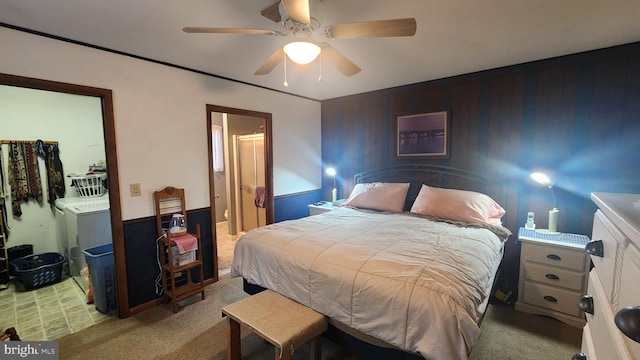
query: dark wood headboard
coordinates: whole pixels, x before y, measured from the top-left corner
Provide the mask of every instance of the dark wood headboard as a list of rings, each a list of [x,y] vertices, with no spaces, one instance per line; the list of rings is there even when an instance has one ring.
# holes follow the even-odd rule
[[[410,186],[405,203],[404,209],[409,211],[423,183],[434,188],[435,187],[474,191],[486,194],[492,198],[497,202],[508,212],[507,205],[507,189],[506,185],[485,175],[476,173],[462,169],[439,165],[428,165],[420,164],[418,165],[401,165],[375,169],[359,173],[354,175],[354,184],[374,182],[391,182],[410,183]]]

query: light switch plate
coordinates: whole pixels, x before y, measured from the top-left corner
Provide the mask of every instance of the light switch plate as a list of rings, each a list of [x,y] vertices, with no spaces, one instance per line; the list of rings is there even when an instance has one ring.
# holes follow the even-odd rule
[[[130,196],[141,196],[141,191],[140,184],[138,183],[131,183],[130,186]]]

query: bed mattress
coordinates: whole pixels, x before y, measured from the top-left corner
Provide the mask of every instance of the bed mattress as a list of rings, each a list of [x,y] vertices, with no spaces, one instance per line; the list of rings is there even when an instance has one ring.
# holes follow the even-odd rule
[[[231,272],[233,277],[241,276],[251,283],[273,290],[328,316],[331,320],[398,348],[431,359],[466,359],[479,337],[478,321],[482,315],[497,266],[502,256],[503,243],[508,235],[488,226],[443,222],[408,213],[383,213],[343,207],[329,212],[296,220],[286,221],[252,230],[239,239],[236,245]]]

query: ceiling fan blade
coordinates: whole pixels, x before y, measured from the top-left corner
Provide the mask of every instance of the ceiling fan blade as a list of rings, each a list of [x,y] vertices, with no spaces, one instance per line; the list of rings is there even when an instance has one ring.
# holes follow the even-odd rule
[[[282,18],[279,9],[280,1],[277,1],[277,2],[270,6],[269,6],[261,11],[261,15],[277,23],[281,22]]]
[[[310,24],[311,20],[310,19],[309,0],[282,0],[284,7],[288,17],[289,18],[294,21],[303,24]]]
[[[351,39],[356,38],[379,37],[414,36],[417,26],[415,18],[403,18],[401,19],[396,19],[373,21],[349,23],[334,25],[325,27],[324,32],[327,37],[335,39]]]
[[[237,28],[229,28],[207,27],[184,27],[182,32],[191,33],[224,33],[243,34],[266,35],[286,35],[278,31],[259,29]]]
[[[283,60],[284,56],[284,52],[282,48],[277,49],[265,62],[253,75],[265,75],[269,73]]]
[[[328,62],[338,70],[348,77],[358,73],[362,70],[347,58],[341,53],[334,48],[330,46],[326,46],[322,48],[322,59]]]

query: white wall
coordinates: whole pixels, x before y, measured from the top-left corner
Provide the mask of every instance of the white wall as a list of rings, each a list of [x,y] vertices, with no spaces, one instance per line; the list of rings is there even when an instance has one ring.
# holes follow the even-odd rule
[[[89,169],[89,165],[105,159],[105,150],[100,99],[98,98],[13,87],[0,85],[0,137],[4,140],[30,140],[57,141],[65,175],[71,173],[84,174]],[[4,179],[5,203],[7,207],[7,223],[10,229],[9,246],[33,244],[35,253],[59,251],[56,240],[54,213],[47,201],[48,195],[46,170],[43,159],[38,158],[43,195],[43,200],[41,204],[33,200],[21,203],[22,217],[14,217],[11,208],[10,186],[8,186],[8,168],[9,145],[2,145],[2,159]],[[65,176],[66,192],[65,197],[78,197],[75,187],[70,187],[71,179]]]
[[[321,187],[320,116],[320,103],[281,93],[153,63],[137,59],[0,27],[0,45],[3,49],[0,61],[0,72],[17,75],[109,89],[113,90],[117,149],[123,221],[153,215],[152,192],[168,185],[186,188],[187,208],[209,207],[207,155],[206,104],[211,104],[271,113],[273,120],[274,196],[316,189]],[[129,197],[129,183],[141,183],[142,197]]]

